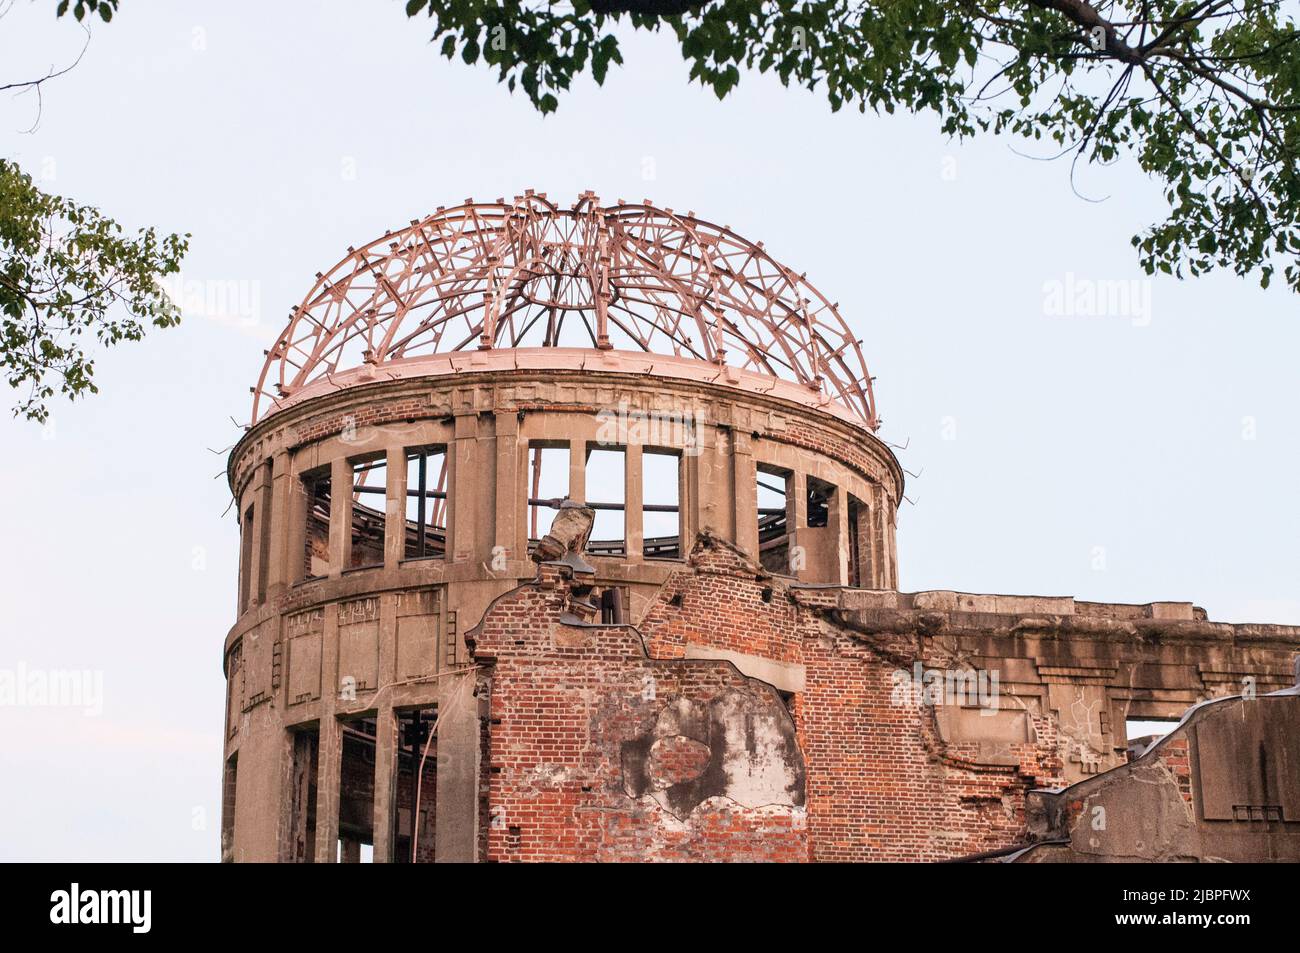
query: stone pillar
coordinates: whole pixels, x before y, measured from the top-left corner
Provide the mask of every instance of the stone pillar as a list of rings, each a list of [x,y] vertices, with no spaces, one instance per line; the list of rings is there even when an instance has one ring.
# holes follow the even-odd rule
[[[373,817],[374,840],[373,851],[373,863],[393,863],[394,823],[396,812],[396,788],[395,783],[397,756],[397,724],[391,704],[380,705],[376,715],[376,745]]]
[[[496,476],[495,487],[495,534],[494,545],[503,548],[510,559],[523,559],[524,551],[519,548],[520,527],[519,521],[527,511],[526,499],[522,512],[518,507],[518,491],[521,471],[526,481],[527,467],[520,471],[519,422],[517,414],[514,410],[502,410],[494,414],[495,429]]]
[[[461,562],[473,560],[479,553],[478,537],[479,528],[476,524],[476,506],[481,495],[478,491],[491,476],[480,472],[476,469],[484,464],[476,456],[475,450],[478,437],[478,415],[473,411],[456,413],[454,425],[454,447],[448,450],[454,453],[454,461],[451,473],[448,514],[448,530],[452,543],[450,550],[452,561]],[[462,486],[466,488],[463,493],[457,489]]]
[[[569,442],[569,486],[568,495],[571,500],[586,503],[586,439],[576,439]],[[539,532],[544,534],[546,527],[540,525],[539,519]]]
[[[352,466],[345,457],[332,462],[331,469],[331,502],[329,539],[330,553],[329,578],[338,578],[346,566],[350,557],[352,502]]]
[[[811,569],[808,565],[806,548],[812,539],[812,534],[808,532],[807,511],[807,476],[801,472],[794,472],[786,481],[787,505],[787,528],[790,534],[789,542],[788,565],[783,571],[803,580],[809,577]],[[795,547],[804,547],[803,551],[797,552]]]
[[[693,458],[695,469],[692,485],[697,517],[695,527],[696,531],[708,528],[727,540],[735,541],[734,503],[732,498],[734,469],[732,452],[733,430],[720,426],[713,431],[714,445],[704,448],[698,457]],[[694,542],[693,537],[685,542],[688,549]]]
[[[848,507],[847,490],[842,486],[838,486],[832,494],[828,508],[827,532],[832,535],[827,541],[832,577],[825,581],[842,586],[848,584],[848,547],[849,543],[848,524]]]
[[[869,544],[872,554],[873,576],[873,587],[887,589],[891,587],[886,538],[888,530],[886,512],[888,499],[882,487],[875,486],[872,493]]]
[[[323,712],[320,721],[317,786],[316,813],[316,840],[314,858],[316,863],[336,863],[338,847],[338,818],[340,799],[342,734],[339,721],[333,714],[334,691],[322,694],[322,708],[329,707],[330,714]]]
[[[285,575],[285,585],[291,585],[302,581],[308,574],[308,566],[305,553],[307,534],[309,501],[307,491],[302,479],[290,466],[287,478],[289,484],[286,488],[288,538],[286,542]]]
[[[269,571],[270,547],[262,542],[267,539],[271,514],[271,480],[266,463],[260,463],[250,484],[254,508],[252,528],[253,540],[250,549],[249,565],[246,569],[248,573],[248,606],[257,605],[265,600],[269,578],[263,586],[263,575]]]
[[[643,453],[641,444],[628,444],[625,449],[624,462],[624,488],[626,556],[630,559],[640,560],[643,553],[643,504],[644,500],[643,479]]]
[[[290,470],[290,457],[286,451],[279,451],[273,456],[270,494],[269,526],[270,540],[267,550],[269,563],[267,569],[267,599],[272,600],[296,579],[291,572],[289,542],[294,536],[291,525],[293,507],[302,496],[293,493],[294,478]]]
[[[752,438],[747,434],[732,430],[732,453],[733,541],[757,562],[759,556],[758,545],[756,481],[756,471],[752,451]]]
[[[466,863],[476,861],[478,814],[479,749],[479,725],[476,699],[474,695],[474,670],[442,678],[438,703],[436,808],[435,827],[435,858],[437,862]]]
[[[385,569],[397,569],[405,554],[406,505],[407,499],[407,470],[405,449],[400,447],[387,450],[386,467],[387,481],[385,515],[384,562]]]

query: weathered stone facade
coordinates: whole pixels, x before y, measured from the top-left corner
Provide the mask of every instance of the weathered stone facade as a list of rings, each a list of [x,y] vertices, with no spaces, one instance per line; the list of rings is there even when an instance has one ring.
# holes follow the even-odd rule
[[[292,311],[253,388],[253,422],[227,464],[242,537],[236,620],[225,639],[226,708],[222,857],[242,861],[760,860],[764,861],[1222,859],[1296,859],[1300,817],[1295,670],[1300,627],[1214,624],[1189,603],[1100,604],[1057,598],[900,591],[895,533],[904,472],[883,440],[860,339],[829,298],[732,229],[645,202],[604,205],[589,191],[568,208],[530,191],[510,202],[463,202],[350,250]],[[1175,720],[1206,700],[1156,745],[1127,736],[1129,720]]]
[[[489,859],[695,858],[845,860],[939,860],[995,851],[1055,836],[1042,822],[1042,801],[1115,784],[1125,761],[1124,723],[1129,713],[1161,714],[1220,688],[1216,672],[1251,669],[1264,689],[1289,682],[1288,660],[1298,646],[1296,631],[1280,627],[1217,627],[1196,619],[1191,606],[1074,606],[1070,600],[868,591],[803,586],[766,573],[727,542],[705,535],[684,567],[669,579],[637,630],[595,627],[565,606],[588,597],[591,580],[559,563],[489,610],[482,627],[492,638],[471,634],[475,658],[487,664],[494,697],[488,758],[494,773],[490,799],[501,835],[489,835]],[[646,722],[684,698],[673,664],[728,666],[771,689],[781,685],[790,700],[797,746],[750,744],[768,760],[729,771],[728,778],[775,775],[806,778],[798,799],[768,798],[762,815],[718,784],[716,801],[696,796],[707,771],[725,759],[698,762],[673,824],[652,790],[612,748],[643,744]],[[1002,672],[997,707],[929,702],[912,689],[917,664],[930,673]],[[1236,845],[1236,860],[1251,840],[1292,858],[1297,844],[1289,817],[1266,817],[1218,816],[1220,841]],[[1192,772],[1180,728],[1159,747],[1166,762],[1177,760],[1180,811],[1236,774]],[[1286,755],[1285,726],[1295,722],[1276,694],[1235,705],[1258,705],[1269,749]],[[1125,845],[1124,823],[1165,825],[1168,818],[1143,801],[1137,820],[1128,818],[1124,802],[1110,809]],[[1296,802],[1284,783],[1294,752],[1266,788],[1236,799]],[[1090,856],[1173,858],[1173,846],[1126,853],[1113,843]],[[721,730],[706,719],[689,738],[703,746]],[[756,823],[767,833],[761,850],[745,838]],[[566,839],[594,823],[591,844]],[[1178,858],[1234,854],[1197,854],[1183,837]],[[617,818],[618,847],[607,841],[610,818]],[[1171,840],[1192,822],[1182,819],[1163,836]],[[628,705],[643,710],[629,720],[613,713]],[[1062,796],[1042,793],[1077,780]],[[648,684],[654,704],[636,704]],[[497,653],[512,644],[508,670]],[[601,639],[615,633],[617,652]]]
[[[253,430],[232,456],[231,473],[246,531],[240,619],[227,638],[227,857],[246,860],[358,859],[365,843],[378,861],[411,857],[411,804],[420,804],[414,851],[421,860],[941,860],[1044,843],[1022,859],[1293,855],[1300,816],[1284,777],[1249,796],[1224,791],[1208,765],[1232,765],[1220,754],[1185,755],[1192,729],[1184,725],[1150,755],[1186,796],[1146,804],[1162,833],[1137,837],[1077,839],[1079,811],[1104,799],[1113,820],[1129,774],[1158,770],[1128,759],[1127,718],[1176,718],[1196,702],[1249,689],[1259,696],[1291,686],[1300,629],[1211,623],[1190,604],[1106,605],[1048,598],[897,591],[892,528],[902,477],[887,449],[866,432],[799,404],[730,387],[591,371],[583,375],[494,370],[357,386],[297,403]],[[647,558],[639,535],[637,445],[615,431],[614,445],[627,454],[624,551],[615,557],[587,552],[591,510],[564,510],[551,536],[530,545],[526,524],[528,455],[533,445],[608,446],[598,408],[618,406],[700,422],[680,452],[679,526],[686,558]],[[447,448],[445,553],[412,560],[405,551],[408,448],[431,446]],[[367,459],[386,462],[381,529],[373,545],[364,532],[361,496],[341,494],[313,538],[304,474],[327,473],[341,487]],[[761,519],[753,482],[765,472],[788,474],[788,512],[779,552],[804,555],[775,571],[754,557]],[[819,526],[808,526],[811,482],[834,488]],[[1294,725],[1294,712],[1271,696],[1255,703]],[[1259,727],[1262,750],[1286,752],[1273,728]],[[569,496],[585,499],[582,467],[570,467]],[[403,720],[423,711],[423,729]]]

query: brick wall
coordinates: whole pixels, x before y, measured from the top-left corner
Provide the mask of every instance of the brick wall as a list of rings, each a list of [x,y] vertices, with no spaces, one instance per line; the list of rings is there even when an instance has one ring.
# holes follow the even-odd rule
[[[479,627],[469,634],[475,661],[491,666],[487,856],[491,861],[548,860],[610,861],[733,860],[774,861],[807,860],[808,852],[803,806],[803,768],[789,714],[772,688],[744,677],[726,662],[649,659],[639,635],[632,627],[586,624],[591,617],[565,568],[545,566],[537,582],[507,593],[489,609]]]
[[[1060,669],[1060,639],[1030,642],[1024,634],[1074,625],[1064,618],[914,609],[848,610],[842,589],[802,586],[766,572],[730,543],[703,533],[686,564],[671,575],[636,626],[593,625],[598,592],[565,564],[544,565],[537,580],[500,597],[468,637],[490,698],[485,744],[488,829],[483,854],[490,860],[698,860],[933,861],[999,850],[1032,840],[1025,807],[1029,790],[1066,786],[1072,740],[1061,730],[1061,697],[1106,731],[1105,686],[1095,687],[1099,670],[1124,681],[1121,694],[1131,697],[1133,672],[1152,670],[1167,654],[1186,673],[1183,645],[1131,639],[1106,629],[1091,642],[1080,627],[1068,649],[1079,671]],[[975,673],[983,666],[1001,672],[1007,683],[993,685],[992,707],[961,697],[923,697],[914,673]],[[1213,670],[1248,664],[1265,672],[1290,650],[1272,647],[1264,662],[1230,645],[1218,645]],[[1186,743],[1168,744],[1161,761],[1190,799]],[[772,662],[799,687],[782,696],[770,685],[741,671]],[[1177,626],[1203,626],[1193,618],[1162,631],[1175,641]]]
[[[686,642],[803,665],[806,688],[793,699],[798,738],[807,763],[807,814],[811,859],[831,861],[943,859],[1002,847],[1020,840],[1024,832],[1023,795],[1031,787],[1060,782],[1054,725],[1036,718],[1036,741],[1009,749],[1016,764],[982,765],[976,746],[945,743],[936,729],[932,707],[899,703],[895,672],[910,671],[918,659],[926,668],[947,669],[954,663],[927,638],[894,636],[868,640],[823,620],[821,611],[837,604],[834,589],[791,587],[787,580],[764,573],[726,541],[708,538],[692,554],[689,567],[671,576],[639,625],[653,656],[681,657]]]

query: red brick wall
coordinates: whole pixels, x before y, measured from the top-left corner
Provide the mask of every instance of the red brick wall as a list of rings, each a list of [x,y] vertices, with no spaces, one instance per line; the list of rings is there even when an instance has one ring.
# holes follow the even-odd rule
[[[973,759],[974,752],[945,744],[938,733],[933,707],[896,703],[893,673],[921,657],[927,668],[945,668],[949,662],[922,641],[894,636],[873,646],[843,631],[805,642],[806,689],[797,700],[796,717],[808,767],[808,821],[814,861],[917,861],[946,859],[1009,846],[1025,839],[1024,791],[1057,782],[1061,766],[1055,748],[1055,730],[1044,720],[1037,720],[1038,743],[1018,747],[1019,766],[982,765]]]
[[[981,764],[976,746],[944,743],[932,707],[897,699],[895,673],[919,660],[928,668],[944,669],[954,664],[924,635],[865,636],[838,626],[822,611],[835,604],[828,590],[791,588],[781,579],[765,575],[727,543],[714,540],[696,550],[689,565],[672,576],[639,627],[565,624],[592,617],[586,593],[573,591],[566,570],[544,566],[538,580],[499,598],[470,636],[475,660],[487,665],[491,711],[486,741],[488,819],[485,852],[489,860],[937,860],[1005,847],[1025,839],[1024,794],[1029,788],[1060,783],[1061,769],[1054,726],[1035,715],[1035,741],[1009,747],[1019,764]],[[689,780],[707,759],[698,745],[672,735],[650,746],[666,706],[684,701],[698,711],[732,691],[766,712],[781,702],[768,685],[742,676],[730,663],[682,659],[687,641],[805,666],[805,687],[793,700],[793,739],[797,739],[801,789],[797,804],[747,806],[711,794],[683,813],[629,781],[628,746],[642,745],[644,768],[661,786]]]
[[[638,625],[651,655],[657,658],[682,658],[688,642],[796,664],[802,655],[799,610],[783,588],[758,571],[746,557],[724,540],[714,540],[708,548],[697,548],[690,556],[690,570],[671,575]]]
[[[981,764],[977,746],[945,744],[938,732],[932,707],[896,704],[894,673],[920,660],[926,668],[945,669],[953,664],[925,637],[869,637],[855,634],[819,617],[817,609],[836,605],[833,590],[790,588],[785,580],[767,575],[725,541],[713,540],[692,554],[689,567],[671,576],[639,625],[652,656],[679,658],[689,642],[805,666],[805,689],[793,699],[798,738],[807,764],[807,817],[811,859],[833,861],[945,859],[1008,846],[1025,838],[1024,791],[1062,782],[1055,727],[1051,720],[1034,716],[1037,742],[1012,747],[1019,765]]]
[[[640,635],[629,626],[565,625],[560,614],[584,611],[572,603],[568,586],[555,567],[544,567],[538,583],[521,587],[497,600],[469,636],[475,660],[491,667],[487,858],[494,861],[807,860],[808,851],[802,799],[802,763],[798,765],[797,803],[747,806],[727,796],[707,796],[686,811],[651,796],[630,794],[629,752],[650,751],[647,770],[663,783],[688,781],[692,759],[673,757],[692,748],[670,733],[656,749],[651,744],[666,712],[679,705],[702,712],[722,699],[738,699],[747,709],[788,717],[772,689],[743,677],[729,663],[648,659]]]

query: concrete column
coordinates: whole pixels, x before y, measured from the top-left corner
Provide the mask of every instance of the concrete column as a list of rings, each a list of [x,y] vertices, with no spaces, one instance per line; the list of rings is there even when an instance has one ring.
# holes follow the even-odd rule
[[[348,562],[351,536],[352,496],[352,468],[347,459],[339,459],[332,462],[331,471],[330,554],[329,578],[339,577]]]
[[[727,539],[735,541],[734,504],[732,497],[734,468],[732,451],[733,431],[719,426],[713,432],[713,444],[703,448],[699,456],[692,458],[694,472],[691,482],[696,520],[695,531],[707,528]]]
[[[322,713],[320,721],[316,810],[316,840],[314,857],[316,863],[335,863],[338,847],[338,818],[340,798],[341,768],[341,726],[332,712],[334,692],[322,693],[322,702],[329,698],[330,714]]]
[[[679,471],[679,490],[678,494],[682,552],[683,558],[687,556],[692,548],[701,523],[698,508],[699,495],[696,488],[699,476],[699,453],[688,454],[684,452],[680,458]]]
[[[528,501],[532,493],[531,478],[531,466],[532,452],[527,440],[520,435],[516,459],[517,485],[515,491],[515,505],[520,515],[515,537],[517,546],[511,551],[517,554],[517,558],[525,558],[528,550],[529,535],[531,531],[531,511]]]
[[[396,816],[396,795],[397,727],[392,705],[380,705],[376,715],[376,748],[374,790],[373,821],[374,834],[373,863],[393,863],[394,820]]]
[[[267,598],[272,599],[281,594],[285,587],[295,581],[289,561],[290,555],[288,545],[294,534],[290,527],[294,503],[302,497],[293,493],[294,479],[290,470],[290,457],[286,451],[278,451],[273,458],[270,494],[270,543],[268,549],[269,564],[267,568]]]
[[[336,860],[340,798],[342,734],[339,722],[335,715],[339,692],[339,639],[338,606],[325,607],[322,640],[322,678],[318,740],[315,862],[332,863]],[[336,508],[332,507],[332,530]]]
[[[478,814],[478,789],[480,754],[477,700],[474,696],[474,671],[441,678],[437,735],[437,807],[435,821],[435,858],[437,862],[466,863],[476,861]]]
[[[828,532],[832,533],[829,550],[833,575],[829,582],[838,585],[846,585],[848,581],[848,547],[849,543],[848,524],[848,507],[847,492],[844,487],[838,486],[832,494],[828,508]]]
[[[527,469],[520,470],[519,422],[517,413],[513,410],[494,413],[496,468],[495,495],[495,532],[494,545],[502,547],[511,559],[523,558],[523,550],[519,549],[520,523],[527,511],[527,504],[521,512],[518,505],[520,473],[527,474]]]
[[[478,470],[485,462],[476,458],[475,449],[478,437],[478,415],[472,411],[455,415],[453,447],[448,449],[454,456],[449,486],[448,531],[452,544],[450,548],[453,560],[459,562],[473,560],[479,553],[475,508],[481,497],[479,490],[491,476]],[[465,492],[457,491],[463,485]]]
[[[640,444],[630,444],[625,448],[624,463],[624,476],[625,530],[626,552],[628,558],[640,560],[643,552],[643,504],[644,500],[643,461],[643,452]]]
[[[758,559],[757,503],[756,490],[756,471],[752,451],[752,438],[746,433],[732,431],[732,478],[734,543],[754,559]]]
[[[393,861],[393,842],[396,801],[397,729],[391,699],[391,690],[385,691],[383,686],[390,686],[398,677],[396,655],[397,609],[397,595],[384,593],[380,598],[378,682],[380,686],[376,716],[376,736],[373,809],[372,820],[374,833],[373,850],[373,863],[388,863]]]
[[[391,448],[387,451],[386,468],[387,480],[385,518],[384,562],[385,569],[396,569],[405,554],[405,544],[407,477],[406,454],[404,448]]]
[[[886,505],[885,520],[886,571],[888,578],[888,587],[897,589],[899,585],[898,579],[896,543],[897,522],[896,518],[897,510],[891,505]]]
[[[268,535],[271,512],[271,478],[265,463],[260,463],[257,468],[252,484],[252,497],[254,501],[253,542],[250,552],[249,579],[249,604],[254,605],[264,601],[269,582],[263,578],[269,569],[270,549]]]
[[[786,507],[787,519],[787,526],[790,531],[788,565],[785,571],[802,580],[809,576],[806,547],[811,543],[812,534],[808,532],[807,513],[807,476],[801,472],[795,472],[786,480],[787,503]],[[803,546],[802,563],[794,550],[796,546]],[[794,570],[794,565],[802,565],[802,569]]]
[[[571,500],[586,503],[586,439],[570,440],[569,467],[569,488],[568,495]],[[539,525],[539,532],[544,532],[544,528]]]
[[[875,588],[876,571],[871,546],[872,532],[871,528],[872,512],[872,505],[867,501],[854,497],[856,504],[856,517],[850,513],[850,548],[852,556],[857,560],[859,571],[858,585],[864,588]]]
[[[309,498],[301,476],[295,473],[290,465],[288,477],[289,484],[285,491],[288,502],[286,517],[289,532],[286,543],[285,582],[290,585],[300,582],[308,575],[308,569],[305,550],[307,534]]]
[[[887,493],[880,486],[873,489],[872,514],[872,549],[875,584],[878,588],[898,588],[898,583],[895,542],[896,512]]]

